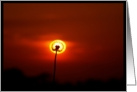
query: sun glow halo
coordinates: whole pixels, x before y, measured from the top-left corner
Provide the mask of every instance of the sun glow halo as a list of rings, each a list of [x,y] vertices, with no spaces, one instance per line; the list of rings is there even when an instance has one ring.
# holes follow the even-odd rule
[[[56,52],[59,54],[63,53],[66,49],[66,45],[63,41],[59,40],[55,40],[51,42],[49,48],[50,46],[50,50],[54,53],[57,51],[52,50],[56,48],[54,47],[57,45],[60,47],[58,51]]]

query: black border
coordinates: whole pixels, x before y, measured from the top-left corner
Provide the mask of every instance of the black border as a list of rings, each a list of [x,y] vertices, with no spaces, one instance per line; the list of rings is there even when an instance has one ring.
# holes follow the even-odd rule
[[[3,18],[3,4],[6,3],[123,3],[123,40],[124,38],[123,43],[123,56],[124,70],[123,68],[124,72],[123,75],[124,73],[124,78],[122,79],[126,80],[124,82],[125,86],[125,90],[122,91],[126,91],[127,89],[126,85],[127,86],[126,82],[127,84],[126,75],[126,11],[127,13],[126,8],[126,1],[1,1],[1,92],[2,90],[2,80],[3,66],[3,58],[4,60],[3,55],[4,51],[3,47],[4,49],[3,43],[4,45],[3,38],[3,21],[4,23]],[[104,91],[106,90],[101,90]],[[112,91],[114,90],[109,90]]]
[[[126,1],[123,1],[123,43],[124,41],[123,46],[123,56],[124,70],[124,75],[125,85],[127,86],[127,82],[126,78],[127,80],[126,71],[126,63],[127,65],[126,60],[127,62],[126,56],[127,58],[126,53],[126,30],[127,32],[126,27],[126,21],[127,23],[126,19],[126,15],[127,17],[126,12],[127,12],[126,9]],[[127,91],[127,87],[126,88]]]

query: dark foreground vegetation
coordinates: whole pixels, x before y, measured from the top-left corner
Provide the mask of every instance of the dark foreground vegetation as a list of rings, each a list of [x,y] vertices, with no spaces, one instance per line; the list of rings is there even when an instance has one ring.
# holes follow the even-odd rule
[[[104,82],[90,79],[84,82],[77,82],[77,84],[75,85],[70,84],[72,83],[61,84],[57,83],[53,84],[52,82],[48,81],[49,74],[43,74],[36,77],[30,78],[27,77],[23,75],[23,74],[20,70],[14,69],[9,69],[11,70],[7,70],[3,72],[2,71],[2,75],[1,90],[4,91],[122,91],[126,90],[126,83],[124,79],[119,80],[113,79],[109,80],[108,82]]]

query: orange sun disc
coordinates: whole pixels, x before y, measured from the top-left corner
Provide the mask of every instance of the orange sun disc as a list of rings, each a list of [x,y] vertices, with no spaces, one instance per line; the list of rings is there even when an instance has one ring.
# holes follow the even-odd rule
[[[56,53],[55,48],[56,50],[56,46],[59,46],[59,50],[58,48],[57,53],[59,54],[63,53],[66,49],[66,45],[63,41],[59,40],[55,40],[51,42],[49,48],[50,46],[50,50],[54,53]]]

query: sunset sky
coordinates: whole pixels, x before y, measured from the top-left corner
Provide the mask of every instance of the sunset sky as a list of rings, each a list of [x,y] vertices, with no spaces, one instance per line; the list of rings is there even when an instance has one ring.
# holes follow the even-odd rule
[[[61,82],[71,82],[84,81],[90,79],[95,79],[105,81],[114,78],[118,79],[123,77],[123,3],[4,3],[3,10],[3,29],[4,51],[4,55],[3,64],[4,70],[14,68],[21,70],[25,75],[30,77],[39,75],[43,73],[48,73],[53,76],[53,65],[55,54],[50,51],[49,46],[50,42],[54,40],[59,39],[65,42],[67,47],[65,52],[58,55],[57,60],[57,68],[56,77],[57,81]]]

